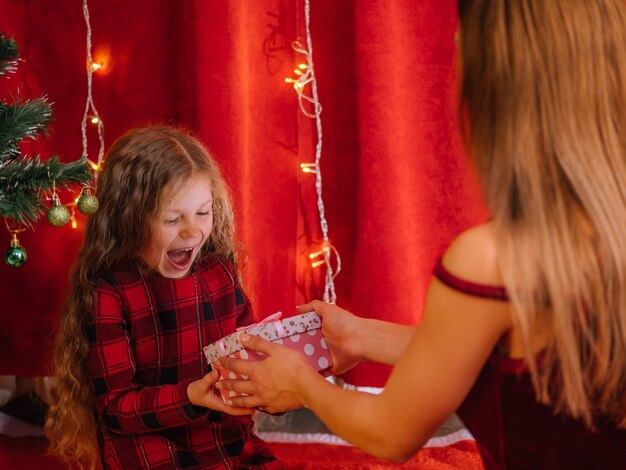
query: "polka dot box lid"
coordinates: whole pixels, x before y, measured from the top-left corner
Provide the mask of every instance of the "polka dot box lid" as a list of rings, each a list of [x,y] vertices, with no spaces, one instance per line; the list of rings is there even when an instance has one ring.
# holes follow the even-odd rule
[[[257,336],[269,341],[273,341],[279,339],[321,328],[321,319],[315,312],[311,312],[279,320],[282,314],[281,311],[267,317],[260,322],[240,329],[236,332],[225,337],[220,340],[209,345],[204,348],[204,353],[207,359],[208,363],[212,363],[219,358],[224,356],[228,356],[243,349],[243,347],[238,340],[239,335],[244,332]]]

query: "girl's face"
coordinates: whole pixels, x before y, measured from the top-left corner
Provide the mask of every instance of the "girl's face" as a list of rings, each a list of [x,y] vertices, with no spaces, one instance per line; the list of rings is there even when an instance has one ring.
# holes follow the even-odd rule
[[[207,177],[195,177],[180,185],[164,187],[162,201],[162,208],[151,224],[151,237],[141,253],[142,260],[151,268],[167,278],[182,278],[188,275],[193,262],[211,233],[213,223],[212,204],[212,189],[210,181]]]

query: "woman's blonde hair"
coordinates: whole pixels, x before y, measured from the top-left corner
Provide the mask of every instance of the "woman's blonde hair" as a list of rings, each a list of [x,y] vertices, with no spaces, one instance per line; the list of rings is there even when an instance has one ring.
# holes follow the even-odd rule
[[[462,116],[470,153],[483,182],[496,229],[501,272],[514,307],[514,319],[521,332],[527,360],[539,400],[582,420],[592,427],[605,420],[626,428],[626,198],[626,4],[621,0],[460,0],[462,74]],[[539,335],[547,337],[547,345],[538,355],[532,341]]]
[[[45,428],[51,444],[50,451],[69,462],[74,462],[88,468],[97,468],[100,461],[94,416],[94,397],[87,364],[89,345],[85,332],[85,321],[91,313],[93,302],[93,290],[99,277],[106,272],[132,265],[142,265],[139,254],[150,237],[150,223],[159,213],[164,189],[172,184],[176,188],[192,177],[205,176],[210,180],[213,199],[213,229],[197,260],[215,255],[235,261],[234,218],[229,190],[216,163],[202,144],[187,132],[172,127],[154,126],[131,130],[115,142],[107,154],[95,193],[100,203],[100,208],[87,222],[83,245],[71,273],[69,293],[63,308],[54,353],[55,384],[52,391],[54,403],[50,408]]]

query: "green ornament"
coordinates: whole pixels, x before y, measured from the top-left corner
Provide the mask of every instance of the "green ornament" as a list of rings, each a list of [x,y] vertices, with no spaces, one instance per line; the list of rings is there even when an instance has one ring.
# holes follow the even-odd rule
[[[47,216],[49,223],[54,226],[60,227],[65,225],[69,222],[70,214],[68,210],[64,205],[60,204],[57,205],[53,204],[48,211]]]
[[[27,260],[27,254],[25,249],[19,245],[19,241],[16,234],[13,233],[10,247],[5,251],[4,257],[6,264],[12,267],[18,268],[25,264]]]
[[[92,196],[88,189],[84,189],[81,194],[79,198],[77,203],[77,207],[82,214],[88,215],[92,215],[97,211],[99,206],[99,202],[97,198],[93,194]]]

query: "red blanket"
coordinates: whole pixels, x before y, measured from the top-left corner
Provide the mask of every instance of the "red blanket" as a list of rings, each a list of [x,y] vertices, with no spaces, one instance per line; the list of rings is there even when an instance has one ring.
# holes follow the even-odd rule
[[[483,464],[474,441],[461,441],[449,446],[424,448],[404,465],[397,465],[374,458],[353,447],[323,444],[270,443],[272,448],[277,456],[282,460],[288,470],[354,470],[361,469],[376,470],[391,469],[450,470],[454,469],[473,470],[484,470]],[[56,460],[45,456],[46,439],[33,437],[11,438],[0,434],[0,469],[28,470],[45,468],[47,470],[65,470],[67,466]]]
[[[336,470],[353,470],[362,469],[375,470],[392,469],[449,470],[455,469],[474,470],[483,470],[484,468],[478,449],[474,441],[461,441],[449,446],[439,447],[428,447],[421,450],[405,464],[395,464],[374,458],[351,446],[316,444],[270,443],[271,447],[275,453],[284,463],[288,470],[315,470],[319,469]]]

